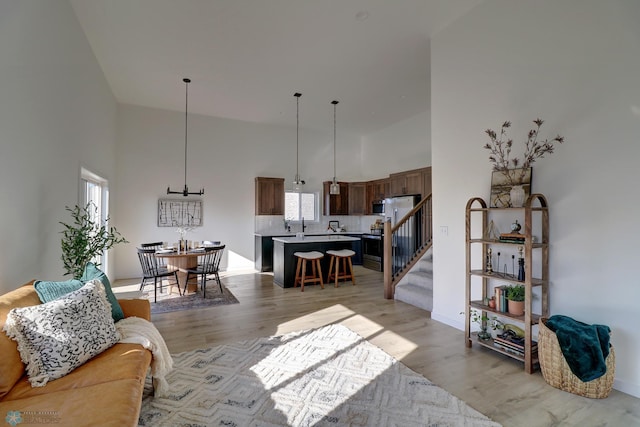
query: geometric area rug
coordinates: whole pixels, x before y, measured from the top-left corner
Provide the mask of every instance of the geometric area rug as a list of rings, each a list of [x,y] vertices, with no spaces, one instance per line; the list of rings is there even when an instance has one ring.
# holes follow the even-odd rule
[[[419,426],[500,426],[459,399],[404,365],[345,326],[336,324],[280,336],[266,337],[205,349],[173,354],[174,370],[166,377],[171,389],[168,397],[152,397],[151,378],[147,378],[138,426]]]
[[[219,287],[215,281],[211,281],[207,287],[206,298],[203,298],[203,294],[199,285],[197,291],[180,296],[175,286],[170,294],[167,286],[163,287],[162,292],[158,289],[156,302],[154,299],[154,294],[153,287],[149,286],[144,289],[142,296],[150,301],[151,309],[151,314],[157,314],[185,310],[190,310],[210,307],[214,306],[239,303],[236,297],[222,283],[223,292],[221,292]]]

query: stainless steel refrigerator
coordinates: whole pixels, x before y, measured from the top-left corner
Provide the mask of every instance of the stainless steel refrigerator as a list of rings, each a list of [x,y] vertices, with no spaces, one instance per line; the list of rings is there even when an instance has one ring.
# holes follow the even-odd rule
[[[409,260],[415,251],[421,245],[421,235],[420,230],[421,224],[420,211],[415,216],[411,217],[397,232],[393,237],[392,244],[392,254],[393,252],[392,269],[394,274],[403,264]],[[410,195],[385,199],[385,215],[393,227],[413,209],[420,200],[419,196]]]

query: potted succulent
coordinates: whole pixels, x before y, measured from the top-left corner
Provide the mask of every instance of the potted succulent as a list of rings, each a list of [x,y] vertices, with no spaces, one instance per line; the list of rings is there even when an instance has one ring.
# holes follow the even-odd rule
[[[519,316],[523,315],[524,313],[525,290],[524,285],[518,284],[514,285],[507,286],[506,296],[508,301],[508,313]]]
[[[83,207],[77,205],[73,208],[66,206],[66,210],[70,212],[73,219],[73,224],[59,222],[64,226],[61,242],[62,254],[61,258],[65,269],[65,274],[72,274],[75,279],[82,277],[86,263],[94,260],[116,244],[129,242],[113,227],[108,227],[93,219],[97,217],[98,208],[92,201]],[[96,266],[101,265],[96,261]]]

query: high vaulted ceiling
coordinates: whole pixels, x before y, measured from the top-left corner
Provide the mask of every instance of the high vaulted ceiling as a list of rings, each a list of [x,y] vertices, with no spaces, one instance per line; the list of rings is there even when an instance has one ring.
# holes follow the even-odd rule
[[[294,92],[300,92],[300,127],[325,130],[333,126],[333,99],[338,100],[338,120],[341,130],[364,136],[429,109],[430,37],[483,0],[70,0],[109,84],[118,102],[184,112],[185,105],[183,76],[193,79],[189,89],[189,113],[261,123],[294,126],[296,110]]]

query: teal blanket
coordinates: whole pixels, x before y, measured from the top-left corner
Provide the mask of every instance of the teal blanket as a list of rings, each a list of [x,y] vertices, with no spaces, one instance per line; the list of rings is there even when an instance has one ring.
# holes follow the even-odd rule
[[[570,369],[581,381],[586,382],[596,379],[604,375],[607,370],[605,360],[609,354],[610,342],[610,327],[603,325],[589,325],[575,320],[569,317],[561,315],[554,315],[547,320],[546,326],[556,334],[561,350]]]

